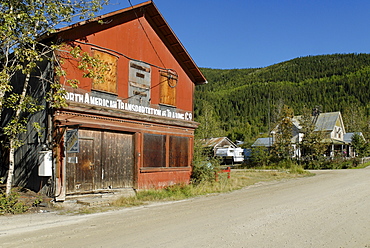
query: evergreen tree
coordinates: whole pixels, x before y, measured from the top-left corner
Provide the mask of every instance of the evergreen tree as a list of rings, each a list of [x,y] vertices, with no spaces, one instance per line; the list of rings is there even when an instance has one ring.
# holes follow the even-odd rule
[[[360,134],[356,133],[352,136],[352,145],[354,149],[354,150],[358,157],[364,157],[369,155],[369,143],[365,141],[363,137]]]

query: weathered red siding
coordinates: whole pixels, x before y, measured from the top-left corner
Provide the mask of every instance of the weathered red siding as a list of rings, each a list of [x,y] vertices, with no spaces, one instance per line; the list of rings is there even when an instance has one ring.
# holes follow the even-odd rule
[[[71,154],[64,159],[58,156],[58,184],[59,192],[66,191],[66,194],[103,188],[131,187],[140,188],[160,187],[181,183],[189,183],[191,172],[191,163],[193,152],[193,141],[194,131],[198,124],[193,121],[193,95],[195,84],[199,82],[199,71],[194,77],[189,71],[194,70],[194,64],[182,46],[157,11],[152,2],[141,4],[154,16],[150,17],[140,14],[141,8],[137,8],[135,13],[131,9],[109,16],[109,21],[99,24],[93,21],[62,30],[57,36],[75,45],[81,46],[82,50],[92,55],[94,48],[117,57],[117,72],[110,77],[117,77],[117,94],[111,94],[114,101],[102,105],[89,103],[89,97],[92,93],[92,80],[83,78],[81,71],[76,70],[76,61],[66,60],[64,67],[68,73],[68,78],[76,78],[80,80],[79,89],[73,89],[66,86],[69,106],[55,112],[54,121],[60,132],[65,126],[69,129],[77,127],[84,136],[81,139],[82,150],[87,154]],[[129,82],[131,63],[138,63],[138,68],[144,63],[144,72],[150,74],[150,90],[142,95],[150,94],[150,102],[145,105],[150,110],[134,111],[130,109],[114,107],[114,102],[129,103],[129,89],[133,84]],[[177,78],[175,106],[161,106],[160,76],[164,69],[171,69],[171,73],[175,73]],[[65,139],[60,139],[59,152],[66,143]],[[159,30],[166,28],[167,35],[159,35]],[[75,157],[87,163],[73,162]],[[95,157],[86,155],[95,150]],[[127,159],[128,154],[132,154],[132,159]],[[64,84],[65,77],[59,80]],[[138,73],[140,77],[144,78],[144,74]],[[184,67],[185,63],[193,67]],[[174,46],[179,52],[174,53]],[[198,82],[194,79],[198,75]],[[160,23],[159,28],[155,23]],[[171,111],[176,112],[176,117]],[[200,79],[204,78],[200,73]]]

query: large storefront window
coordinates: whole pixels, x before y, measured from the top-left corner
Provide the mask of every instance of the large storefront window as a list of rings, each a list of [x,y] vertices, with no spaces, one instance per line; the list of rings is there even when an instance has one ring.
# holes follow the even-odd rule
[[[170,136],[153,134],[144,134],[144,140],[143,163],[143,167],[187,167],[189,164],[189,137]]]

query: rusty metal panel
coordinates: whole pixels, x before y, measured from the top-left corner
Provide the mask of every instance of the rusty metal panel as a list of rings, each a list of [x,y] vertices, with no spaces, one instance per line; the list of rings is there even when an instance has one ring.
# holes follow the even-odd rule
[[[184,167],[189,166],[189,138],[187,137],[170,136],[169,139],[169,166],[172,167]]]
[[[134,148],[133,135],[131,134],[120,133],[110,132],[103,132],[102,147],[102,168],[103,172],[102,176],[103,182],[103,188],[110,188],[133,187],[134,162]]]
[[[166,136],[164,135],[150,134],[146,133],[144,134],[143,155],[143,167],[166,167]]]

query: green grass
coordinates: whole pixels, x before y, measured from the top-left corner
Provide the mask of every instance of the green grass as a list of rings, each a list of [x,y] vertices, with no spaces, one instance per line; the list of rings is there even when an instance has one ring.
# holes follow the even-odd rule
[[[370,166],[370,161],[365,163],[360,164],[355,167],[351,168],[352,169],[360,169],[365,168],[369,166]]]

